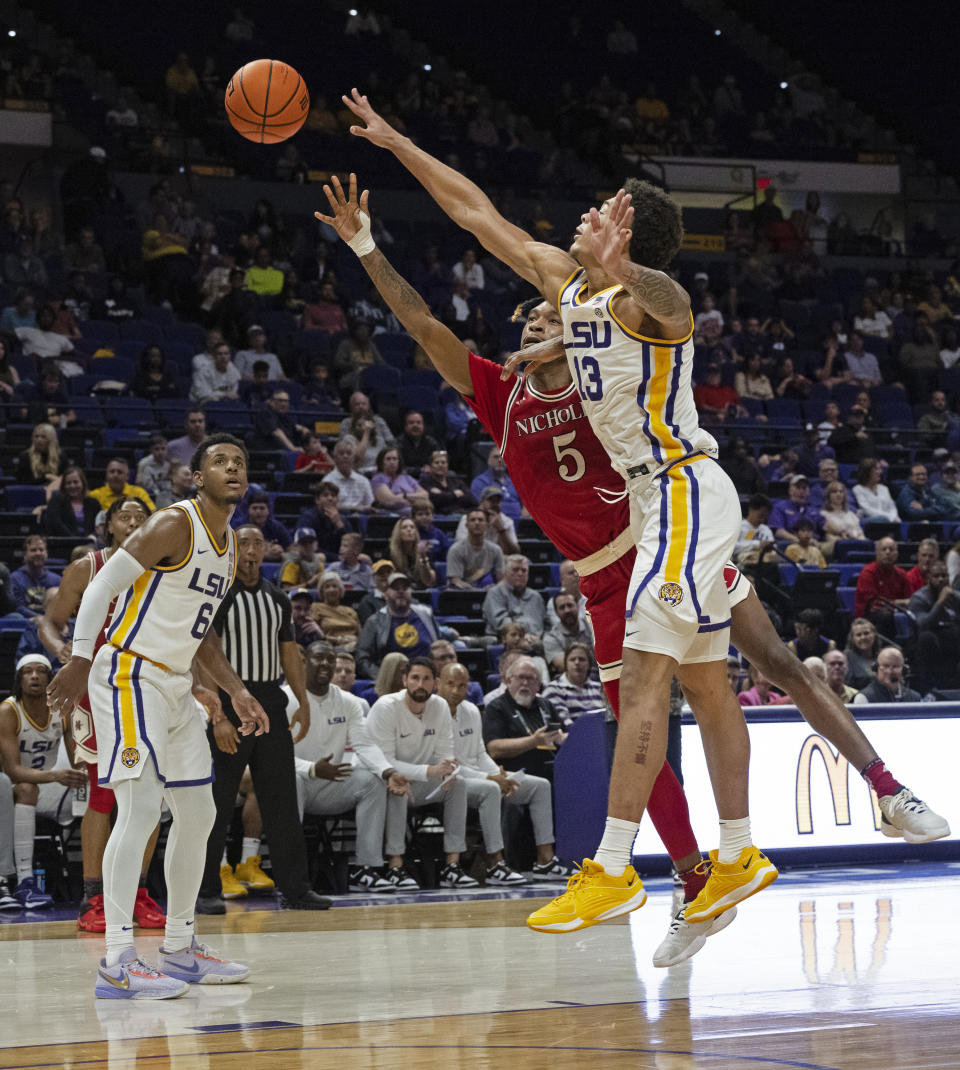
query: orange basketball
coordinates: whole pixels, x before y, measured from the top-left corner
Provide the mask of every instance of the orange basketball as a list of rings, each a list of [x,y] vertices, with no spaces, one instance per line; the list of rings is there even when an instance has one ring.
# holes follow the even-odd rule
[[[271,144],[283,141],[295,134],[303,124],[309,111],[309,95],[305,83],[297,71],[283,62],[269,59],[257,59],[241,67],[231,78],[225,91],[225,108],[231,125],[245,138],[261,144]]]

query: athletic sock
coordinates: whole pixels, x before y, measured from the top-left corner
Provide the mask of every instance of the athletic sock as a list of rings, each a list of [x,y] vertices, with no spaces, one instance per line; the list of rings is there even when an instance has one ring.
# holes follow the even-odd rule
[[[892,796],[898,793],[903,787],[890,773],[881,759],[877,758],[870,763],[861,770],[861,776],[870,783],[878,797]]]
[[[133,927],[120,924],[107,924],[105,932],[106,951],[105,956],[105,962],[107,966],[114,966],[119,962],[124,952],[133,947]]]
[[[227,854],[227,849],[225,846],[222,855],[221,865],[229,865]]]
[[[175,951],[189,948],[192,944],[194,932],[194,920],[172,919],[168,916],[165,928],[165,932],[162,947],[163,951]]]
[[[631,861],[633,844],[639,828],[639,823],[607,817],[603,837],[593,859],[602,866],[612,876],[621,876]]]
[[[744,849],[752,845],[749,816],[741,819],[726,820],[720,819],[720,840],[718,854],[718,863],[732,863],[736,861]]]
[[[16,866],[17,883],[33,877],[33,854],[36,824],[36,807],[24,804],[16,803],[14,809],[14,851]]]
[[[245,862],[251,858],[259,856],[260,842],[260,838],[243,837],[242,848],[242,860]]]
[[[683,886],[684,892],[684,901],[689,902],[696,898],[708,880],[709,874],[708,868],[698,863],[698,867],[693,867],[677,874]]]

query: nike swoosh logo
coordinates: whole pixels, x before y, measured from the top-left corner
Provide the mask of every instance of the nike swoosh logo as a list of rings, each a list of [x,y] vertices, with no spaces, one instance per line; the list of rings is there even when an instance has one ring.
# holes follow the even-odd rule
[[[128,976],[124,975],[122,979],[118,979],[101,970],[99,972],[102,979],[106,981],[115,988],[126,990],[130,988],[130,981]]]
[[[132,926],[123,926],[121,930],[125,932],[132,931]]]
[[[178,965],[176,969],[180,972],[194,973],[198,973],[200,969],[199,963],[195,962],[190,966]]]
[[[198,555],[202,554],[209,551],[208,550],[209,548],[205,549],[198,549],[197,552]]]
[[[747,863],[742,866],[743,870],[748,870],[752,864],[755,856],[751,856]]]
[[[412,733],[401,733],[399,738],[405,738],[409,737]]]

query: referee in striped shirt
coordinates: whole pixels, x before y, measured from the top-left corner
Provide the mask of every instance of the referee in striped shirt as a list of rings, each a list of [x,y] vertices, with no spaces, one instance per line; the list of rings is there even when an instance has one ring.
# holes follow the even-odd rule
[[[212,622],[228,661],[269,716],[269,731],[262,735],[238,735],[239,722],[224,691],[219,692],[224,712],[208,728],[215,778],[212,788],[218,816],[208,839],[205,868],[198,903],[199,913],[224,913],[225,909],[221,893],[220,864],[243,772],[249,766],[270,848],[274,873],[286,907],[297,909],[327,909],[331,902],[310,888],[304,839],[298,811],[293,730],[297,729],[296,742],[308,733],[310,719],[303,663],[294,635],[289,599],[260,575],[266,546],[261,529],[251,524],[237,529],[237,576]],[[280,685],[283,675],[300,702],[299,711],[288,725],[287,697]]]

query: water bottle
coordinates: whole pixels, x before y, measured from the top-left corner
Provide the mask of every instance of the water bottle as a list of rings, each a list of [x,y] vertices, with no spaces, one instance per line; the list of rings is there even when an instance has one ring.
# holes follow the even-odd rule
[[[45,870],[43,866],[37,865],[34,868],[33,873],[35,889],[41,893],[45,892]]]

